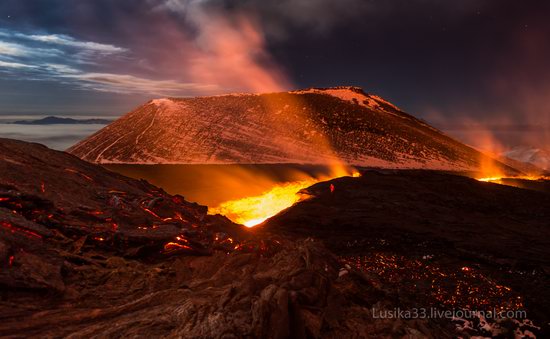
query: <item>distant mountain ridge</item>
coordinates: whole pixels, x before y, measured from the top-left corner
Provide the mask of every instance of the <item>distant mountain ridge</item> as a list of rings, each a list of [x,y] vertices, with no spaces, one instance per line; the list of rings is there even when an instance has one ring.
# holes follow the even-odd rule
[[[534,165],[547,171],[550,171],[550,149],[539,148],[535,147],[527,146],[519,146],[511,149],[503,153],[502,155],[519,161]]]
[[[360,87],[335,87],[331,88],[313,88],[289,92],[262,94],[233,94],[209,97],[185,98],[168,98],[152,100],[117,120],[88,138],[70,147],[67,151],[88,161],[101,163],[154,164],[222,164],[311,163],[320,164],[329,162],[337,158],[351,165],[393,168],[422,168],[456,170],[473,170],[478,168],[481,160],[486,158],[483,154],[451,138],[424,122],[406,113],[381,97],[365,93]]]
[[[12,122],[11,124],[34,125],[41,125],[64,124],[106,124],[104,125],[110,124],[114,120],[94,118],[88,119],[78,119],[59,117],[53,116],[49,116],[41,119],[31,120],[21,120]]]

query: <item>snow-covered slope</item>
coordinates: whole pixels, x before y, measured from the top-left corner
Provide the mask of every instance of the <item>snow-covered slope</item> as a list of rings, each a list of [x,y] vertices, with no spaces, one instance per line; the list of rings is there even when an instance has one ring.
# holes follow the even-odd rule
[[[526,146],[520,146],[513,148],[502,154],[505,156],[516,160],[534,165],[545,170],[550,171],[550,150],[532,147]]]
[[[352,165],[400,168],[424,168],[461,170],[476,169],[483,155],[471,148],[443,134],[434,128],[406,113],[380,97],[367,94],[357,87],[337,87],[326,89],[310,89],[291,92],[264,94],[243,94],[179,99],[173,98],[153,100],[122,117],[90,137],[71,147],[68,151],[88,161],[102,163],[178,164],[191,163],[211,164],[218,163],[325,163],[340,159]]]

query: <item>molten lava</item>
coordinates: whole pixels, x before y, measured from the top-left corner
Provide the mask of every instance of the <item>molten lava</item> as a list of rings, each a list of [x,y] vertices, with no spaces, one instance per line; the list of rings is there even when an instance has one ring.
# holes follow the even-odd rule
[[[301,190],[314,184],[318,181],[316,179],[294,182],[275,187],[261,195],[236,200],[223,203],[211,212],[218,213],[226,216],[233,221],[244,225],[248,227],[252,227],[257,225],[281,211],[291,206],[301,199],[297,193]]]
[[[542,176],[492,176],[494,177],[489,177],[477,178],[476,180],[484,182],[499,183],[503,183],[501,182],[505,179],[530,180],[528,181],[544,180],[548,180],[548,177]]]
[[[515,187],[524,189],[539,190],[545,191],[545,188],[550,178],[546,176],[539,176],[528,175],[524,176],[496,176],[477,178],[478,181],[486,182],[496,184]]]
[[[490,177],[480,178],[476,179],[479,181],[486,182],[491,182],[498,181],[502,179],[502,177],[498,176],[500,177]]]
[[[344,176],[359,176],[359,172],[353,172],[341,168],[333,172],[330,176],[318,178],[309,178],[293,182],[276,185],[274,187],[260,195],[224,202],[217,207],[210,210],[210,214],[220,214],[224,215],[235,222],[249,227],[253,227],[262,223],[269,218],[277,214],[283,210],[291,206],[303,198],[299,195],[299,191],[319,182],[328,180]],[[334,192],[334,185],[331,185],[330,191]]]

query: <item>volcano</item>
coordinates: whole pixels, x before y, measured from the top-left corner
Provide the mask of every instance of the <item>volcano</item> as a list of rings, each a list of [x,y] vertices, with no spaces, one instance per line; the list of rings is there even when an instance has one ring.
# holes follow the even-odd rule
[[[87,161],[106,164],[269,164],[280,163],[320,164],[340,160],[351,165],[393,168],[423,168],[453,170],[470,170],[479,169],[480,163],[490,161],[481,153],[451,138],[378,96],[366,93],[359,87],[336,87],[325,89],[311,89],[289,92],[265,94],[238,94],[180,99],[170,98],[152,100],[70,148],[69,152]]]

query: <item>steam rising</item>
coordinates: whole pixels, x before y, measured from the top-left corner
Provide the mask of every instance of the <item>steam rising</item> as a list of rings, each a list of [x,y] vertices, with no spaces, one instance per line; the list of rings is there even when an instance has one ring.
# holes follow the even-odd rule
[[[293,87],[289,78],[271,56],[266,45],[266,39],[286,39],[293,29],[305,29],[314,33],[323,33],[348,20],[361,17],[371,6],[364,1],[358,0],[343,0],[336,2],[328,0],[239,1],[209,0],[164,0],[156,5],[156,10],[172,12],[195,32],[186,46],[192,45],[194,50],[187,53],[191,57],[183,63],[189,70],[187,75],[191,82],[215,85],[225,92],[245,91],[254,92],[270,92],[287,90]]]
[[[198,12],[194,20],[198,26],[199,32],[196,41],[199,49],[200,55],[190,61],[191,75],[194,82],[201,83],[213,83],[224,88],[234,87],[251,92],[271,92],[287,90],[291,85],[289,81],[282,71],[276,66],[265,48],[265,41],[262,33],[252,18],[242,15],[238,16],[231,21],[217,14],[211,15],[202,12]]]
[[[196,0],[167,0],[156,8],[160,10],[170,10],[178,15],[178,20],[182,20],[194,34],[185,36],[187,40],[183,44],[187,49],[185,53],[186,58],[182,62],[183,72],[191,82],[202,84],[213,84],[225,92],[271,92],[287,90],[292,86],[285,74],[273,60],[266,47],[265,36],[253,13],[238,12],[227,15],[226,11],[212,7],[212,2]]]

